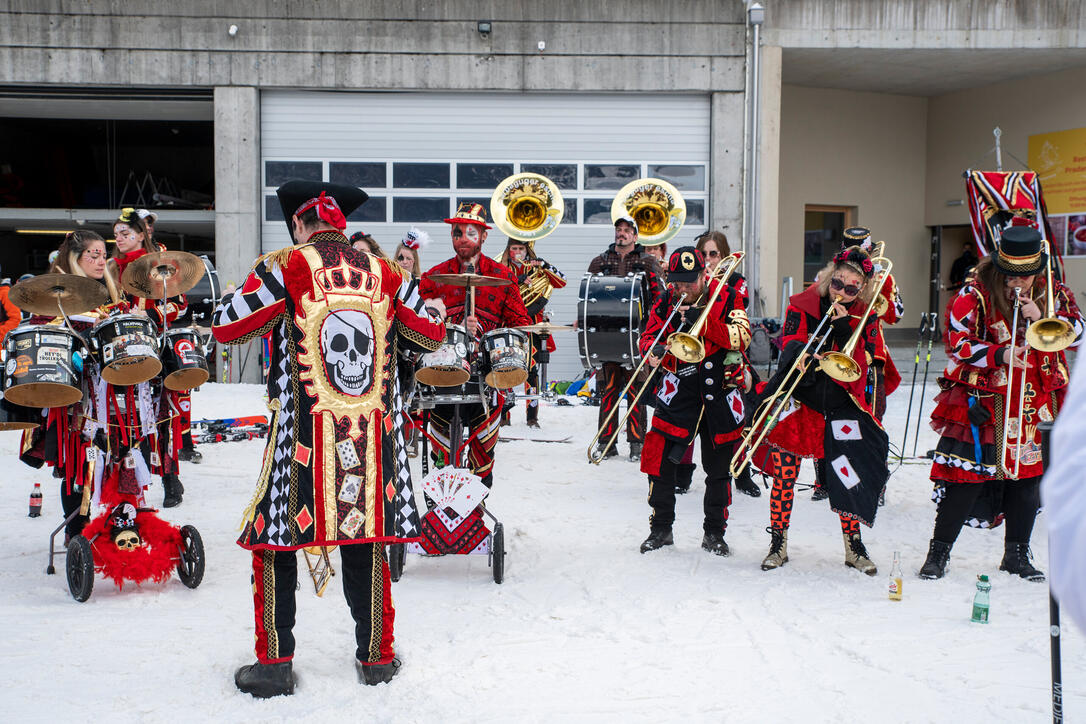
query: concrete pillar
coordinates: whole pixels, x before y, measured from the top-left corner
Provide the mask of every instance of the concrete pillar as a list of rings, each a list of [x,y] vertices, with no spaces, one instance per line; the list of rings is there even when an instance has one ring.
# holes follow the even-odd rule
[[[220,283],[224,286],[231,282],[240,285],[260,253],[260,231],[262,203],[260,180],[260,116],[259,91],[254,87],[215,87],[214,92],[214,124],[216,209],[215,222],[216,266]],[[234,372],[230,381],[260,382],[259,350],[257,341],[250,352],[249,345],[231,346]],[[244,370],[240,369],[247,353],[249,358]]]
[[[763,45],[761,52],[761,68],[759,146],[756,150],[759,154],[758,224],[759,270],[762,298],[765,302],[765,314],[773,316],[781,314],[780,299],[781,279],[778,268],[778,259],[782,246],[779,239],[780,130],[782,49],[778,46]],[[796,291],[801,291],[803,280],[794,280]]]
[[[744,144],[744,95],[738,92],[716,92],[711,94],[710,142],[710,217],[708,225],[710,229],[723,231],[728,238],[732,251],[742,249],[743,237],[742,224]]]

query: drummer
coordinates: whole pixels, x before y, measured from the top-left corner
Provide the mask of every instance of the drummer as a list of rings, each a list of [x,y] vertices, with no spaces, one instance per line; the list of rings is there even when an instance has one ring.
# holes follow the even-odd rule
[[[443,300],[447,310],[447,324],[462,324],[469,335],[478,342],[483,334],[499,328],[507,328],[531,324],[514,275],[509,269],[481,252],[490,226],[486,223],[486,209],[478,203],[462,203],[454,216],[444,221],[451,226],[451,238],[455,256],[430,269],[421,277],[420,294],[426,299],[438,297]],[[459,413],[466,435],[464,442],[469,441],[469,466],[488,488],[492,485],[493,452],[496,442],[504,396],[495,390],[487,407],[479,403],[461,405]],[[449,453],[450,459],[456,451],[449,451],[450,428],[454,410],[453,405],[437,405],[430,415],[431,429],[437,442],[435,452]],[[507,280],[505,286],[481,286],[466,295],[466,287],[435,283],[429,278],[436,274],[459,274],[470,273]],[[469,308],[472,295],[474,299],[474,308]]]
[[[155,442],[151,457],[153,470],[162,477],[164,491],[163,508],[175,507],[181,503],[184,489],[179,478],[179,458],[182,441],[183,415],[191,405],[188,394],[169,390],[160,384],[155,386],[159,399],[159,415]],[[115,276],[119,281],[128,265],[146,254],[165,251],[165,247],[155,242],[144,218],[134,208],[124,208],[113,226],[116,243],[111,265],[115,267]],[[164,311],[160,308],[163,301],[128,295],[134,313],[147,315],[160,331],[186,312],[188,302],[183,294],[167,299]]]
[[[564,288],[567,283],[564,274],[558,269],[536,255],[533,242],[510,238],[498,262],[509,267],[516,277],[527,312],[535,323],[546,321],[544,309],[554,290]],[[532,354],[529,361],[529,376],[524,388],[529,395],[539,395],[539,375],[538,364],[545,352],[547,357],[557,349],[552,336],[531,333],[532,345]],[[527,427],[539,428],[538,416],[539,408],[538,399],[527,399],[526,404]],[[507,411],[503,416],[502,425],[509,424],[509,415]]]
[[[109,480],[117,484],[110,489],[142,499],[151,479],[146,460],[140,453],[143,417],[152,414],[149,406],[139,404],[141,389],[148,384],[126,387],[115,387],[101,380],[99,365],[83,352],[83,401],[68,407],[50,408],[45,412],[45,425],[25,433],[20,458],[35,468],[46,462],[62,471],[61,502],[65,519],[80,507],[84,486]],[[98,322],[115,312],[126,312],[128,306],[107,263],[106,245],[101,236],[89,229],[68,233],[49,272],[95,279],[104,285],[110,301],[96,309],[69,317],[73,329],[84,336]],[[78,514],[65,527],[65,544],[82,530],[89,518]],[[61,324],[59,318],[32,316],[29,324]]]

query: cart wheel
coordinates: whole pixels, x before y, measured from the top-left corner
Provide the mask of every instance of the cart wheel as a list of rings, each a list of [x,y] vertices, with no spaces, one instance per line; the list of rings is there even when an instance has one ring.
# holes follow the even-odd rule
[[[92,592],[94,581],[94,569],[93,554],[90,542],[80,534],[70,540],[66,556],[66,570],[69,589],[72,596],[76,601],[83,602],[88,600]]]
[[[504,559],[505,555],[504,544],[504,529],[502,523],[496,523],[492,534],[490,559],[494,581],[498,584],[502,583],[504,576]]]
[[[388,547],[388,561],[390,572],[390,577],[393,582],[398,582],[402,575],[406,556],[405,545],[401,543],[399,544],[393,544]]]
[[[181,528],[182,544],[180,548],[180,557],[177,567],[177,572],[180,579],[185,586],[194,589],[201,583],[204,574],[205,566],[204,549],[201,536],[196,528],[190,525],[186,525]]]

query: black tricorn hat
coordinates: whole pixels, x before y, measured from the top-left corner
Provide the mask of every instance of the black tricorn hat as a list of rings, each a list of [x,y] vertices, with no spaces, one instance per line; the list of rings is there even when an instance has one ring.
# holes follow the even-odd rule
[[[1008,276],[1029,276],[1042,272],[1047,262],[1047,256],[1042,250],[1042,236],[1038,230],[1028,226],[1012,226],[1002,232],[997,254],[992,261],[999,271]]]
[[[354,186],[326,182],[299,180],[289,181],[278,187],[276,191],[288,230],[293,244],[293,231],[292,218],[306,202],[319,197],[323,191],[327,197],[333,198],[342,211],[344,217],[348,217],[369,198],[367,193]]]

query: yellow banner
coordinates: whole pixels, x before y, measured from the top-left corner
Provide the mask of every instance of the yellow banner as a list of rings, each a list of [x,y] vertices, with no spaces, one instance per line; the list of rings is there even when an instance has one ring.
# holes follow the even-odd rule
[[[1086,210],[1086,127],[1030,136],[1028,144],[1029,166],[1039,174],[1048,211],[1052,214],[1069,214]]]

